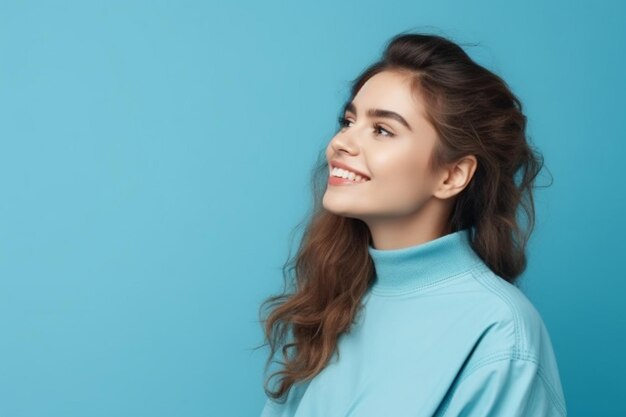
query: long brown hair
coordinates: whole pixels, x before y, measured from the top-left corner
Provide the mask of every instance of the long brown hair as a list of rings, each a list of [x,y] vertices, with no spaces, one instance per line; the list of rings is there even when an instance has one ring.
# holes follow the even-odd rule
[[[473,61],[460,46],[441,36],[432,34],[400,33],[389,41],[380,60],[367,68],[352,82],[350,102],[369,78],[382,71],[393,70],[411,73],[412,91],[420,93],[426,105],[427,118],[436,130],[439,139],[431,161],[431,169],[435,170],[466,155],[475,154],[478,164],[474,175],[464,190],[458,194],[449,221],[451,232],[470,227],[471,246],[495,274],[513,284],[526,267],[526,245],[534,226],[535,211],[532,190],[535,178],[543,166],[543,157],[528,144],[526,132],[526,117],[522,112],[522,104],[501,78]],[[260,313],[267,304],[272,310],[265,321],[264,335],[271,349],[265,368],[266,372],[278,348],[282,345],[283,367],[265,379],[264,391],[275,400],[286,399],[289,389],[296,383],[310,380],[322,370],[336,352],[338,337],[350,330],[362,305],[361,300],[373,279],[374,268],[367,248],[371,238],[366,224],[358,219],[339,216],[324,209],[321,203],[326,186],[328,171],[325,155],[320,153],[312,178],[314,209],[305,219],[307,223],[296,256],[289,258],[283,267],[285,286],[282,294],[270,297],[261,304]],[[268,390],[269,380],[275,376],[282,376],[277,391]],[[516,216],[519,206],[523,209],[528,223],[520,225]]]

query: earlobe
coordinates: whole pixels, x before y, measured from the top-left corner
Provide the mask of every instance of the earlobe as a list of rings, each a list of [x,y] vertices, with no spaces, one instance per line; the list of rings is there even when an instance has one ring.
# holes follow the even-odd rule
[[[444,174],[434,194],[435,197],[442,199],[446,199],[458,194],[465,188],[472,178],[477,167],[477,158],[473,155],[469,155],[460,159],[448,167],[444,172]]]

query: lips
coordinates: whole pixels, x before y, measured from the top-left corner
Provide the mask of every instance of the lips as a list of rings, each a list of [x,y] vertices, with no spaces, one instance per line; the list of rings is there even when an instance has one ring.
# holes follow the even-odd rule
[[[361,176],[368,180],[372,179],[367,175],[353,168],[346,164],[336,160],[332,160],[331,162],[330,160],[331,169],[336,167],[350,171]]]

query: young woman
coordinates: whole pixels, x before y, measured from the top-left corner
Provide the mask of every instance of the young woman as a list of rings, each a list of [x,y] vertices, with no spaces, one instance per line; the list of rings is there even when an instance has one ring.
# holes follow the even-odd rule
[[[341,113],[339,130],[329,143],[317,173],[321,182],[315,188],[315,206],[296,257],[288,262],[294,272],[291,288],[263,302],[274,307],[265,321],[265,337],[271,348],[265,371],[279,348],[282,353],[281,368],[266,379],[265,390],[268,398],[261,417],[289,417],[566,416],[566,406],[552,344],[541,316],[514,282],[526,268],[525,248],[535,223],[532,189],[543,162],[526,140],[526,119],[520,102],[501,78],[473,61],[456,43],[437,35],[404,33],[391,38],[381,60],[370,66],[354,81],[351,96]],[[516,215],[520,207],[527,216],[527,226],[521,225]],[[266,385],[273,376],[281,376],[273,392]]]

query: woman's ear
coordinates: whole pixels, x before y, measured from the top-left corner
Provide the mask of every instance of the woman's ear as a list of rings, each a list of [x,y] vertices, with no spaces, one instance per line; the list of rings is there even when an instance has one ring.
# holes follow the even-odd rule
[[[442,199],[447,199],[456,195],[459,193],[465,188],[472,178],[477,167],[477,158],[473,155],[467,155],[448,166],[443,172],[442,176],[433,194],[436,197]]]

